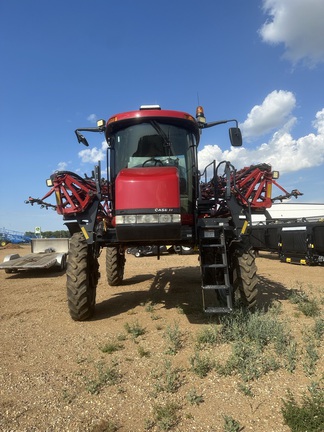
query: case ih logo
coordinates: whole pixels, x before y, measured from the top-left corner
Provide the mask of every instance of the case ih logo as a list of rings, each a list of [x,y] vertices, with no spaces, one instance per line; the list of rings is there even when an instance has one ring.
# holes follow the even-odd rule
[[[170,208],[172,209],[168,208],[155,208],[155,212],[158,213],[167,213],[174,212],[174,209]]]

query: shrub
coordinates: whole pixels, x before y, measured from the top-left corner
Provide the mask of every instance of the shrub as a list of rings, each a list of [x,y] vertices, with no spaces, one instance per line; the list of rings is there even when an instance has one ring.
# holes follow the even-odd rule
[[[160,405],[158,404],[153,407],[154,420],[158,427],[163,431],[167,431],[174,427],[178,422],[178,417],[177,412],[180,407],[176,404],[172,402],[168,402],[164,405]]]
[[[134,322],[130,324],[131,323],[126,322],[124,326],[124,327],[128,334],[131,334],[134,339],[144,334],[145,334],[146,331],[144,327],[140,326],[141,325],[137,322],[139,321],[134,321]]]
[[[282,413],[283,415],[285,424],[290,427],[292,432],[322,432],[324,423],[324,391],[314,383],[309,389],[309,394],[304,394],[300,405],[297,403],[292,393],[288,391],[287,399],[283,401]]]
[[[169,354],[174,355],[181,349],[182,345],[182,334],[177,323],[173,323],[175,324],[173,326],[169,325],[166,328],[165,332],[164,337],[166,340],[168,345],[166,353]]]
[[[312,317],[318,316],[320,312],[320,308],[316,299],[310,299],[308,295],[302,290],[293,290],[289,298],[290,302],[297,305],[298,308],[305,316]]]
[[[197,375],[201,378],[205,377],[213,368],[215,363],[214,362],[208,355],[203,355],[198,351],[195,352],[195,353],[190,359],[191,370]]]

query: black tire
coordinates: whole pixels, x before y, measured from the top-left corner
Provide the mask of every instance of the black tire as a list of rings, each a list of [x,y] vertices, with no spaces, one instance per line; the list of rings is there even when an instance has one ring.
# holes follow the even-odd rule
[[[63,256],[61,262],[56,268],[56,269],[58,272],[62,272],[66,270],[67,264],[66,260],[66,256]]]
[[[67,294],[69,311],[73,320],[78,321],[83,321],[89,319],[93,316],[95,308],[96,293],[96,289],[99,277],[99,266],[97,257],[95,257],[93,246],[88,245],[82,233],[78,232],[71,237],[67,262]]]
[[[121,284],[123,280],[124,275],[125,261],[126,261],[125,256],[125,251],[117,247],[106,247],[106,267],[107,281],[110,286],[117,286]]]
[[[5,273],[10,274],[17,272],[17,271],[10,269],[5,269]]]
[[[244,307],[252,310],[256,306],[258,290],[257,283],[258,285],[257,268],[255,261],[255,252],[251,249],[245,250],[238,250],[234,255],[232,269],[233,286],[235,298],[239,300]]]

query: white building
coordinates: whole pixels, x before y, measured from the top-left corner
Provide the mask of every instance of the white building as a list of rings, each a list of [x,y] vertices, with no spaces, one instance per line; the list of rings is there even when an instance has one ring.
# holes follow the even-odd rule
[[[324,203],[295,203],[289,202],[287,203],[274,203],[270,209],[267,209],[266,215],[252,215],[252,223],[254,224],[268,220],[276,220],[280,221],[291,220],[300,220],[315,221],[324,220]]]

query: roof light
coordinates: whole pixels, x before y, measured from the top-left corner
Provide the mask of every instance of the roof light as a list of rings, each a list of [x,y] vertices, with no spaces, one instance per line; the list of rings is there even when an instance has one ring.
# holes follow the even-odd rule
[[[140,108],[140,110],[161,110],[161,107],[158,105],[141,105]]]
[[[118,117],[116,116],[114,116],[110,118],[107,123],[109,124],[114,122],[118,121]]]
[[[202,106],[198,106],[196,110],[196,118],[199,123],[206,123],[206,119],[204,113],[203,107]]]

